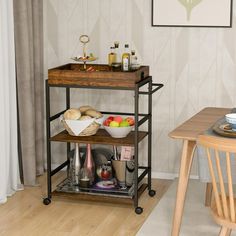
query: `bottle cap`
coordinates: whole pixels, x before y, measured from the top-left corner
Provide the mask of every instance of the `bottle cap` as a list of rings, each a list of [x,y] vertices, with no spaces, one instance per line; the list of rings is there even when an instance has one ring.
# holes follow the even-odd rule
[[[119,48],[119,43],[120,42],[116,41],[114,43],[115,48]]]

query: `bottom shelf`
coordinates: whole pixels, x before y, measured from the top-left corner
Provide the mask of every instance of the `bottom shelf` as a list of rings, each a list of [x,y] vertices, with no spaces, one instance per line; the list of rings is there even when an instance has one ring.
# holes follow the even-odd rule
[[[76,200],[97,201],[114,203],[115,202],[120,203],[129,204],[133,203],[134,193],[134,188],[133,186],[129,188],[125,189],[116,188],[110,189],[102,189],[98,188],[95,186],[88,188],[80,188],[77,186],[71,186],[70,182],[66,179],[63,181],[58,185],[56,190],[52,192],[52,196],[54,197],[67,198],[65,199]],[[147,187],[147,183],[142,183],[139,188],[138,191],[138,197],[142,194]]]

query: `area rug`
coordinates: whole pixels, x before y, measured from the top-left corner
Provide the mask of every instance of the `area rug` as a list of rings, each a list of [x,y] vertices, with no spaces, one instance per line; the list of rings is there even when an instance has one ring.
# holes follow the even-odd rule
[[[205,194],[205,184],[204,184],[197,180],[190,180],[187,193],[182,223],[180,234],[180,236],[199,236],[203,235],[208,236],[215,236],[219,234],[220,228],[213,220],[210,213],[210,209],[204,206]],[[177,184],[177,180],[171,184],[168,190],[158,204],[153,210],[152,212],[138,232],[135,236],[171,236],[171,227],[173,214],[175,203],[176,190]],[[231,236],[236,236],[236,231],[233,231]]]

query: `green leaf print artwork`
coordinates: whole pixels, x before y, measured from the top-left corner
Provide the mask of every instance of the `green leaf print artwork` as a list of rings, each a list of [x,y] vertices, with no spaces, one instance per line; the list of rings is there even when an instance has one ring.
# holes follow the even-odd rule
[[[191,17],[191,15],[192,9],[200,3],[203,1],[201,0],[178,0],[186,9],[187,17],[187,21],[189,21]]]

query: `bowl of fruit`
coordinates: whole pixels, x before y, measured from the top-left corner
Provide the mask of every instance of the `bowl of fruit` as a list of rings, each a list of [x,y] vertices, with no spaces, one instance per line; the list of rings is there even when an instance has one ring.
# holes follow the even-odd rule
[[[131,117],[123,118],[125,117],[117,116],[109,116],[108,119],[107,117],[103,123],[104,129],[114,138],[123,138],[127,136],[130,133],[134,126],[134,119]]]

